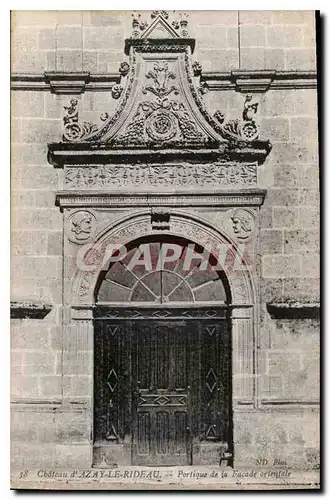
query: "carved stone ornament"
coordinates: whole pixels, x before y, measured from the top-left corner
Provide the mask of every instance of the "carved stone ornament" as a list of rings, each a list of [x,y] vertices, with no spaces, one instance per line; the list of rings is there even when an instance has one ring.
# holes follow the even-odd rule
[[[137,186],[170,188],[175,187],[195,186],[206,187],[238,185],[252,186],[257,184],[257,165],[253,164],[223,163],[219,162],[207,165],[174,164],[168,165],[157,164],[136,166],[132,165],[103,165],[92,167],[65,167],[64,185],[66,189],[106,189],[131,188]],[[153,131],[151,122],[149,133],[156,135],[160,130],[156,127]],[[172,131],[172,122],[168,127],[167,135]],[[166,122],[161,126],[163,131],[167,124]]]
[[[195,41],[187,37],[188,23],[187,15],[182,13],[173,21],[166,11],[153,11],[149,25],[137,12],[133,14],[133,30],[132,37],[126,41],[126,52],[130,58],[129,63],[123,62],[120,67],[120,82],[112,86],[112,97],[119,100],[118,106],[112,115],[105,110],[98,125],[78,120],[78,101],[73,98],[65,108],[63,140],[70,142],[100,143],[119,148],[193,148],[211,148],[223,151],[223,145],[227,143],[230,150],[235,146],[244,148],[250,145],[260,147],[257,142],[259,131],[256,119],[258,104],[250,93],[246,97],[241,119],[227,118],[220,110],[211,116],[200,98],[208,89],[206,84],[200,81],[202,66],[196,61],[192,64],[191,58]],[[269,151],[271,146],[265,140],[262,147]]]
[[[200,62],[196,61],[194,61],[192,65],[193,72],[194,76],[200,76],[202,71],[202,66]]]
[[[120,75],[123,77],[127,76],[128,72],[129,74],[130,67],[128,63],[127,62],[123,62],[120,64],[119,71]]]
[[[93,246],[93,251],[89,253],[85,263],[96,265],[91,271],[82,271],[77,269],[74,285],[74,304],[88,303],[92,296],[95,285],[101,269],[104,253],[109,244],[124,245],[128,242],[151,234],[150,213],[135,217],[127,221],[105,234],[103,238],[98,242],[98,246]],[[178,236],[198,243],[211,252],[218,248],[218,243],[223,244],[225,241],[222,236],[207,228],[199,221],[198,222],[189,216],[175,215],[169,212],[160,214],[157,209],[151,216],[161,220],[163,226],[156,229],[166,231],[164,223],[170,223],[170,227],[171,233]],[[238,275],[229,272],[228,278],[231,291],[233,304],[249,304],[253,303],[253,289],[250,283],[254,278],[247,267]],[[232,247],[228,247],[231,249],[233,257],[235,256],[235,251]]]
[[[121,96],[123,91],[123,87],[119,84],[115,84],[112,88],[111,93],[112,91],[112,97],[115,99],[119,99]]]
[[[89,241],[90,238],[94,235],[96,227],[96,218],[91,212],[87,211],[78,211],[73,214],[69,216],[66,226],[66,233],[69,240],[74,243],[79,244],[83,244]]]
[[[227,119],[224,113],[220,111],[216,111],[214,115],[216,119],[222,126],[224,130],[228,137],[231,136],[234,138],[240,137],[245,140],[252,141],[258,139],[259,133],[259,128],[255,119],[258,107],[258,103],[254,97],[250,93],[246,97],[242,114],[242,120],[234,119]]]
[[[156,207],[158,208],[152,208],[151,211],[151,225],[153,230],[170,230],[170,212],[168,208],[160,208]]]
[[[255,224],[253,215],[248,211],[244,209],[237,209],[230,215],[232,233],[237,240],[244,242],[250,240],[253,234]]]
[[[78,141],[88,136],[97,130],[97,126],[89,122],[79,122],[78,113],[78,99],[70,99],[70,106],[63,106],[66,113],[63,119],[64,127],[63,135],[63,139],[69,141]]]

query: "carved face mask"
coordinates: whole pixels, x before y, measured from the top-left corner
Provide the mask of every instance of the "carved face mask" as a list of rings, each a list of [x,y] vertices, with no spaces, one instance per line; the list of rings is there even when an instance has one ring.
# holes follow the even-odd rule
[[[73,226],[72,230],[75,234],[77,239],[83,239],[88,235],[89,235],[92,229],[92,218],[90,217],[85,217],[78,221],[74,221],[72,222]]]
[[[248,235],[252,230],[252,220],[250,215],[243,212],[237,211],[231,219],[233,224],[233,232],[237,235],[244,235],[248,236]]]

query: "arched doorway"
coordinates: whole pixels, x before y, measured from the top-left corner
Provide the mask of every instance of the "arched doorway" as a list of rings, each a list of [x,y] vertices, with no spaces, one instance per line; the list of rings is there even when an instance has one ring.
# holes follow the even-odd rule
[[[145,237],[126,245],[127,253],[101,272],[95,289],[94,334],[94,465],[126,464],[141,465],[188,465],[199,464],[218,465],[223,457],[233,457],[232,422],[232,389],[230,290],[226,276],[221,269],[215,270],[216,260],[201,247],[183,238],[164,236]]]

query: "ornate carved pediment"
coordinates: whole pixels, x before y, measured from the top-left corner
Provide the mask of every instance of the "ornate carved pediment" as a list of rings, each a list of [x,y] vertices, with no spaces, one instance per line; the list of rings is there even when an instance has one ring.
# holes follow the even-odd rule
[[[168,20],[169,16],[166,11],[154,11],[151,15],[152,22],[149,27],[147,21],[141,21],[141,14],[133,14],[133,28],[135,28],[133,32],[133,37],[143,39],[154,38],[158,39],[171,38],[179,38],[180,36],[178,32],[169,24]],[[139,29],[135,29],[140,27],[140,33]]]
[[[96,144],[114,150],[147,150],[151,152],[156,150],[201,150],[217,152],[224,158],[224,153],[234,156],[238,153],[255,151],[259,163],[267,155],[270,149],[269,141],[258,141],[259,130],[256,117],[258,102],[251,95],[247,95],[243,107],[241,119],[229,119],[220,111],[216,111],[213,116],[208,112],[202,100],[203,89],[199,86],[199,73],[196,69],[199,64],[191,59],[195,41],[188,37],[188,23],[187,16],[182,14],[171,22],[166,11],[153,11],[150,24],[138,14],[133,14],[133,35],[125,43],[125,51],[129,54],[130,62],[121,64],[120,73],[120,82],[112,88],[112,97],[118,100],[118,106],[111,116],[105,111],[100,118],[100,125],[81,121],[78,112],[78,101],[73,98],[65,109],[63,142],[68,145],[61,149],[68,150],[71,144],[81,145]],[[50,153],[54,148],[50,144]]]

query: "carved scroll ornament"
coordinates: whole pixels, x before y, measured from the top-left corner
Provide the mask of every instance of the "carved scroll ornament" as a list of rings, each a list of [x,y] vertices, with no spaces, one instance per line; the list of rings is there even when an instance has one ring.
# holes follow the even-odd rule
[[[169,14],[164,11],[154,11],[151,16],[151,24],[141,20],[139,13],[133,15],[133,32],[130,45],[130,61],[122,63],[119,69],[120,81],[112,87],[112,97],[120,101],[112,117],[106,110],[101,116],[102,123],[98,125],[87,122],[80,122],[78,118],[77,99],[72,99],[69,106],[65,106],[64,127],[64,140],[72,142],[105,142],[122,147],[138,146],[147,148],[151,145],[184,147],[195,146],[215,148],[227,143],[241,147],[258,140],[259,132],[256,116],[259,104],[251,93],[246,96],[242,112],[241,119],[226,117],[221,110],[216,111],[212,117],[202,101],[202,96],[208,89],[204,82],[199,81],[202,69],[201,63],[191,61],[191,40],[187,38],[187,17],[180,13],[180,19],[169,23]],[[151,60],[143,54],[154,52],[156,57]],[[166,52],[172,54],[170,59],[166,56]],[[265,144],[266,149],[270,150],[270,145]],[[135,79],[139,73],[139,82]]]

